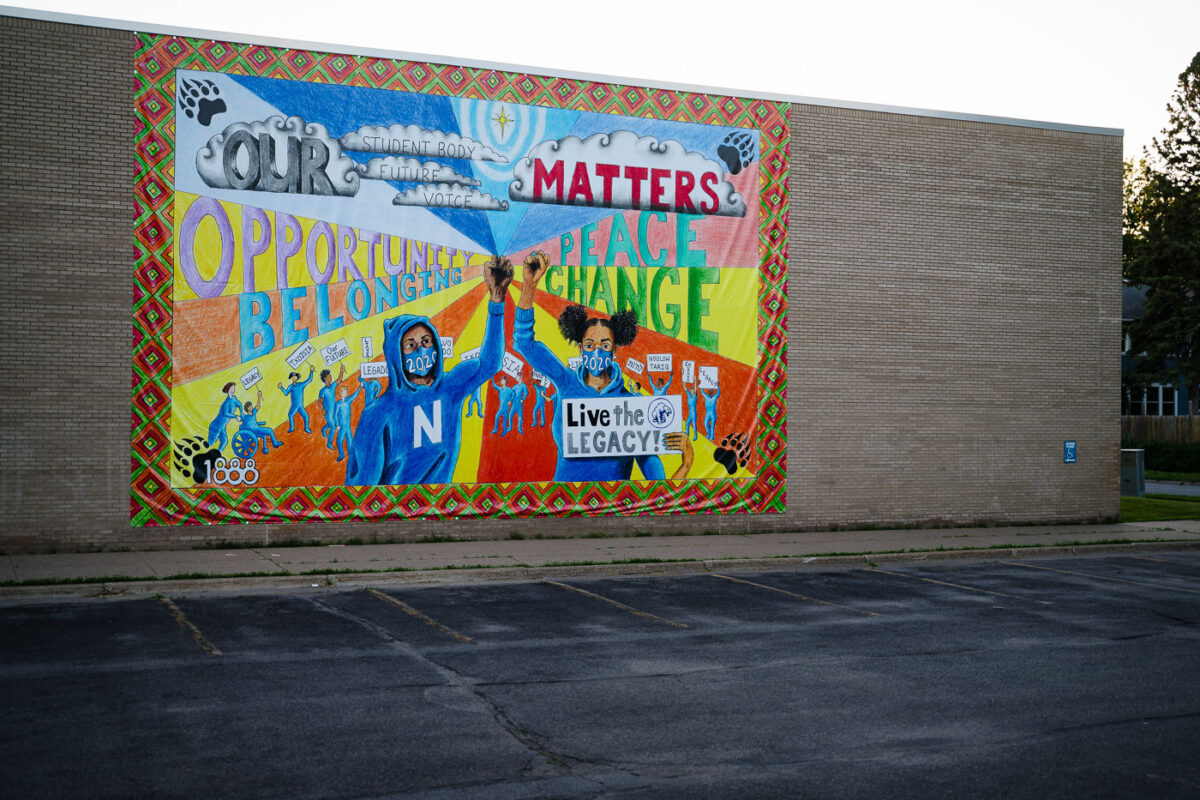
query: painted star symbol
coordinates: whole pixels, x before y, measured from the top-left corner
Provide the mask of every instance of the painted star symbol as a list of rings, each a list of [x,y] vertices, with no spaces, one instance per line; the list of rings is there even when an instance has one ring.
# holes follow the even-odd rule
[[[500,125],[500,136],[503,137],[505,126],[510,123],[516,121],[512,118],[507,117],[505,109],[502,106],[500,113],[492,118],[492,120]]]

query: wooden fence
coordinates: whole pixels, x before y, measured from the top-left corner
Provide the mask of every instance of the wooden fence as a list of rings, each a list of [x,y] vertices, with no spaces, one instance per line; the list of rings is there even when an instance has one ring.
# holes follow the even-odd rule
[[[1146,441],[1177,442],[1184,443],[1200,443],[1200,416],[1122,416],[1122,441]]]

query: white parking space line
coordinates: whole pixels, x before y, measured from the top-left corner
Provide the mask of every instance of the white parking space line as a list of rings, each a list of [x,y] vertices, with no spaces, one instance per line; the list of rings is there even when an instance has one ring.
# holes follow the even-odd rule
[[[1145,556],[1127,556],[1128,558],[1165,564],[1177,565],[1200,569],[1200,562],[1195,562],[1173,559],[1168,559]]]
[[[367,594],[400,609],[405,613],[438,630],[444,634],[460,642],[467,644],[475,644],[474,640],[434,620],[411,606],[396,598],[374,589],[367,589]]]
[[[840,609],[875,617],[884,616],[880,613],[838,604],[793,592],[768,585],[717,573],[710,573],[711,577],[746,585],[770,591],[804,601]]]
[[[680,629],[689,629],[689,625],[669,620],[647,612],[642,611],[610,598],[561,582],[546,580],[545,583],[589,597],[609,604],[634,615]]]
[[[220,657],[224,654],[205,637],[201,631],[191,622],[171,598],[163,596],[158,598],[159,602],[175,620],[193,639],[200,647],[214,657]]]
[[[1120,578],[1050,567],[1042,565],[1038,565],[1021,562],[1010,562],[1016,565],[1028,568],[1054,572],[1113,582],[1144,586],[1166,590],[1200,595],[1200,590],[1187,589],[1180,587],[1157,583]]]
[[[956,583],[947,582],[915,575],[876,568],[872,568],[868,571],[876,572],[897,577],[907,578],[941,586],[993,596],[1026,601],[1044,605],[1053,605],[1052,602],[1034,599],[980,588]]]

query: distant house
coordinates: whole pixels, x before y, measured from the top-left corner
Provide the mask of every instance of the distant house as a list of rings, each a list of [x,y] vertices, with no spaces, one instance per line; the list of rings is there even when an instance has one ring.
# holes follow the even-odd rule
[[[1189,396],[1187,388],[1182,380],[1177,380],[1174,385],[1155,383],[1145,387],[1132,387],[1126,379],[1140,355],[1131,353],[1131,340],[1128,331],[1129,324],[1143,316],[1146,299],[1146,288],[1125,283],[1123,287],[1122,308],[1123,353],[1122,358],[1122,414],[1134,416],[1172,416],[1189,414]]]

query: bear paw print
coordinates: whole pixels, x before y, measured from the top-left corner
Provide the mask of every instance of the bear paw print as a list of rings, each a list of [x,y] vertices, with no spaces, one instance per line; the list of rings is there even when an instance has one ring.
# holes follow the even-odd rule
[[[180,104],[183,108],[184,114],[189,118],[196,118],[202,126],[208,126],[214,116],[227,110],[224,100],[219,97],[220,93],[217,85],[210,80],[204,79],[191,80],[183,79],[180,89]]]
[[[749,461],[751,446],[749,436],[744,433],[725,436],[720,445],[714,452],[714,460],[726,468],[727,472],[731,475],[735,474],[739,467],[746,467]]]
[[[200,436],[194,436],[175,443],[175,466],[183,477],[191,479],[200,484],[207,482],[211,468],[220,455],[220,451],[215,448],[209,448],[208,442]]]
[[[717,151],[718,155],[725,163],[732,174],[736,175],[744,168],[748,167],[754,159],[754,138],[748,133],[739,131],[727,134]]]

